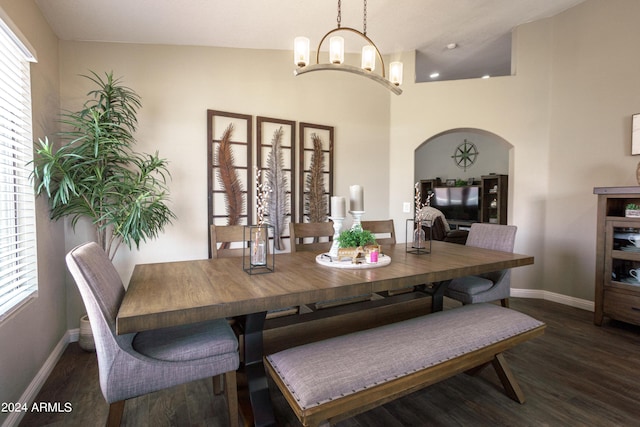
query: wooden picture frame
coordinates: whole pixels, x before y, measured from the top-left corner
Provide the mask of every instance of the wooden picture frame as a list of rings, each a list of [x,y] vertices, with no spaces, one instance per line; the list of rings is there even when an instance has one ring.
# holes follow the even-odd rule
[[[324,162],[323,177],[324,175],[324,195],[326,199],[326,205],[327,209],[326,216],[330,215],[330,198],[333,194],[334,148],[334,127],[322,125],[301,122],[299,125],[299,176],[298,180],[299,204],[299,222],[309,222],[309,213],[307,205],[309,196],[307,188],[307,180],[310,175],[311,161],[314,151],[313,135],[318,136],[321,142]]]
[[[631,154],[636,155],[640,154],[640,114],[632,114],[631,138]]]
[[[209,229],[211,225],[248,225],[252,225],[253,197],[254,182],[252,178],[252,120],[254,116],[215,110],[207,110],[207,143],[208,215],[207,234],[209,238],[209,249],[211,245]],[[233,163],[230,168],[236,175],[241,188],[242,205],[236,218],[231,219],[226,199],[233,190],[225,188],[220,176],[221,168],[217,161],[217,155],[223,135],[229,125],[233,125],[229,146],[233,157]]]
[[[286,181],[286,193],[288,197],[286,205],[286,222],[280,236],[283,238],[289,238],[289,223],[296,218],[296,201],[295,182],[296,178],[295,151],[295,143],[296,121],[257,116],[256,121],[256,166],[261,172],[261,182],[265,182],[268,165],[269,157],[272,150],[275,134],[278,130],[282,131],[280,142],[282,152],[283,170]]]

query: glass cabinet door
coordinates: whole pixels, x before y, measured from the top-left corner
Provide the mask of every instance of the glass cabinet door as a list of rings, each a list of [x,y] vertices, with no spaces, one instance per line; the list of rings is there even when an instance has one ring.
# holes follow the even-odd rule
[[[627,226],[630,224],[613,224],[612,225],[612,232],[607,234],[607,250],[611,255],[611,264],[606,276],[611,278],[611,281],[633,286],[640,286],[640,224],[632,224],[635,226]]]

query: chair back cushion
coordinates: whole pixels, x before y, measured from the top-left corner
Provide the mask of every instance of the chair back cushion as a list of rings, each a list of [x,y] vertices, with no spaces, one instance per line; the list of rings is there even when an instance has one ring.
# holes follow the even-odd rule
[[[116,317],[125,293],[124,288],[118,273],[106,254],[95,241],[78,246],[71,250],[66,257],[67,266],[81,294],[89,319],[95,343],[100,373],[100,381],[103,394],[107,397],[109,371],[122,343],[133,340],[133,334],[119,336],[115,335]]]
[[[68,267],[82,295],[83,300],[88,310],[96,306],[99,316],[114,333],[115,331],[115,319],[125,293],[124,288],[118,273],[105,252],[94,241],[79,246],[70,251],[66,258]],[[89,312],[90,321],[94,320]]]
[[[482,223],[473,223],[470,229],[466,243],[465,245],[506,252],[513,252],[517,227],[512,225],[506,225]]]

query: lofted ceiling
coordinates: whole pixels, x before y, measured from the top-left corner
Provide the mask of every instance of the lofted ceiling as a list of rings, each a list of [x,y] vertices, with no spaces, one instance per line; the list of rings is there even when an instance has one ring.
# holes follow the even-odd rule
[[[337,1],[322,0],[35,0],[58,37],[63,40],[230,47],[241,48],[291,50],[294,37],[300,35],[309,36],[313,51],[324,34],[336,27]],[[438,72],[440,81],[510,74],[511,32],[518,25],[553,16],[584,1],[576,0],[368,0],[367,5],[367,34],[376,44],[383,55],[416,50],[416,81],[429,81],[431,73]],[[342,26],[363,30],[363,2],[359,0],[343,0],[342,5]],[[346,50],[357,51],[361,46],[352,49],[346,44]],[[446,47],[453,43],[457,46],[453,50]]]

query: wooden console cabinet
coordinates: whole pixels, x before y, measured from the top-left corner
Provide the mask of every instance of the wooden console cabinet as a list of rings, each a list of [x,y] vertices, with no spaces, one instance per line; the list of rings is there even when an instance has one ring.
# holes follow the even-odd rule
[[[635,204],[640,205],[640,187],[596,187],[593,192],[598,196],[597,219],[595,287],[595,310],[594,321],[595,325],[601,325],[605,317],[635,324],[640,325],[640,282],[633,275],[640,277],[640,247],[635,246],[633,241],[636,236],[640,239],[640,217],[625,217],[625,209],[628,204]],[[631,273],[634,269],[638,269],[637,273]]]

